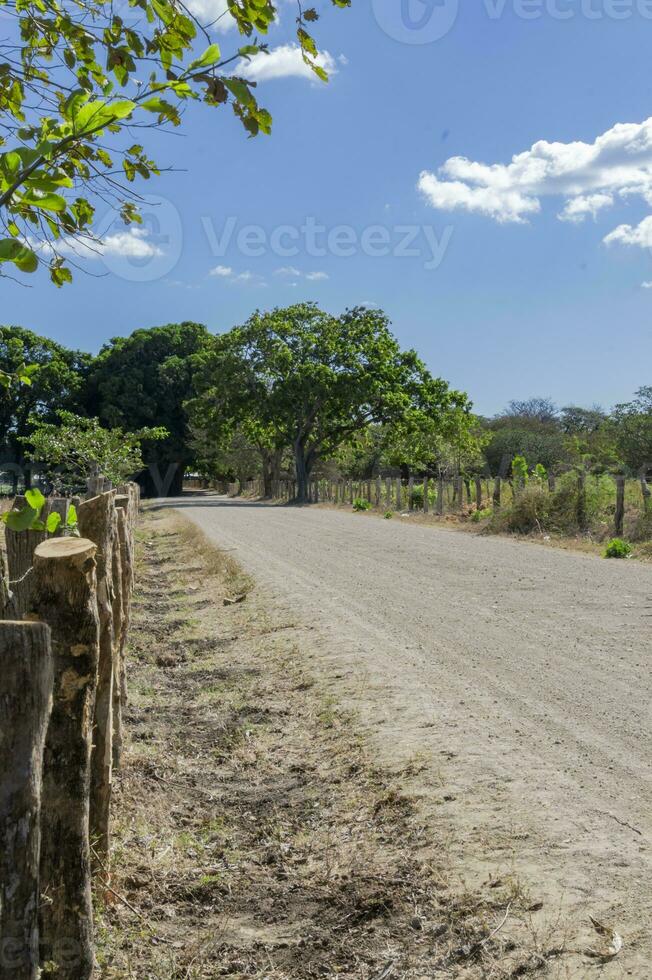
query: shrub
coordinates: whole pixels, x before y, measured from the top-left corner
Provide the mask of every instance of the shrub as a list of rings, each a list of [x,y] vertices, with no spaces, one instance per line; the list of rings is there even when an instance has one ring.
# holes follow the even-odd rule
[[[367,511],[372,508],[372,504],[367,500],[363,498],[356,498],[353,503],[353,510],[358,512]]]
[[[492,516],[493,512],[491,508],[485,508],[483,509],[477,510],[472,513],[471,518],[472,522],[478,523],[483,520],[490,518]]]
[[[385,512],[384,517],[385,520],[389,520],[393,518],[394,514],[393,515],[393,511],[389,510]]]
[[[630,557],[632,553],[632,549],[629,543],[619,538],[615,538],[610,541],[605,550],[604,557],[610,559],[624,559]]]

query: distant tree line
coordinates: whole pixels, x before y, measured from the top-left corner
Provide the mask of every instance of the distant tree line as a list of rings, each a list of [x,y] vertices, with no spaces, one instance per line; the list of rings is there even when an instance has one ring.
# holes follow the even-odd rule
[[[474,415],[469,398],[430,373],[415,351],[401,349],[383,312],[359,307],[335,317],[308,303],[253,314],[245,324],[215,336],[204,325],[188,322],[144,329],[110,340],[96,356],[70,349],[21,327],[0,327],[0,370],[11,374],[26,364],[38,366],[28,386],[12,386],[0,402],[0,467],[28,465],[38,446],[50,444],[55,429],[47,428],[48,440],[30,439],[39,428],[60,424],[62,412],[97,420],[116,443],[120,433],[153,432],[141,445],[144,468],[137,476],[148,495],[178,495],[188,469],[214,479],[242,482],[261,477],[268,493],[281,475],[296,480],[298,500],[305,499],[308,480],[318,474],[363,479],[378,475],[501,475],[509,478],[515,456],[553,473],[579,467],[594,473],[621,472],[635,476],[652,467],[652,386],[641,388],[631,401],[611,408],[568,406],[559,408],[546,398],[510,402],[506,410],[491,419]]]

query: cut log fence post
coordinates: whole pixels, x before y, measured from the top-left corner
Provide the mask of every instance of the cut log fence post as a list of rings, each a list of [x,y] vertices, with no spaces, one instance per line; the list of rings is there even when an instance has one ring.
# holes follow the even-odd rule
[[[402,509],[402,482],[400,478],[396,478],[396,508],[399,513]]]
[[[411,513],[414,509],[414,479],[411,475],[408,480],[408,509]]]
[[[380,475],[378,475],[376,480],[375,503],[376,508],[380,508],[382,500],[382,483]]]
[[[640,482],[643,499],[643,504],[644,514],[647,515],[651,512],[652,506],[652,491],[649,486],[646,474],[643,474],[640,478]]]
[[[0,622],[0,980],[37,980],[40,974],[38,915],[41,898],[39,867],[40,858],[42,765],[46,733],[52,705],[53,668],[49,629],[43,622]]]
[[[392,509],[392,489],[391,478],[387,477],[385,481],[385,502],[388,509]]]
[[[112,745],[112,767],[117,769],[121,765],[123,746],[123,700],[122,679],[122,657],[123,635],[126,643],[127,624],[125,620],[125,597],[123,596],[124,578],[122,566],[122,558],[121,537],[126,533],[124,509],[115,507],[116,524],[116,540],[112,552],[113,603],[112,607],[114,642],[114,654],[113,658],[114,674],[112,688],[112,722],[113,726]]]
[[[96,561],[97,602],[100,630],[98,676],[93,725],[93,751],[91,761],[90,818],[90,840],[96,856],[93,862],[95,870],[108,862],[110,846],[110,809],[112,785],[114,677],[116,673],[115,658],[116,649],[113,616],[114,589],[113,576],[113,550],[120,547],[118,539],[118,519],[115,506],[116,492],[110,491],[82,502],[78,514],[79,533],[97,546]]]
[[[133,539],[129,529],[127,512],[128,500],[120,494],[116,498],[116,506],[118,521],[118,538],[120,551],[122,583],[121,618],[121,628],[116,669],[118,680],[118,692],[121,708],[113,723],[118,725],[122,717],[122,712],[128,701],[127,692],[126,650],[129,626],[131,619],[131,609],[134,580],[133,552],[134,548]],[[122,732],[120,728],[114,735],[113,765],[118,770],[122,763]]]
[[[429,481],[427,477],[425,477],[423,483],[423,510],[426,515],[429,511],[429,500],[428,496],[429,488]]]
[[[99,653],[99,620],[96,596],[95,543],[83,538],[61,537],[42,542],[34,553],[34,580],[31,616],[50,625],[54,668],[54,688],[53,707],[46,738],[43,767],[42,830],[40,872],[43,896],[40,918],[40,940],[42,963],[56,963],[58,980],[89,980],[93,973],[93,929],[89,832],[89,799],[92,726]]]
[[[476,501],[476,506],[477,510],[481,510],[483,503],[483,494],[482,481],[481,477],[475,477]]]
[[[445,491],[443,474],[440,473],[438,478],[437,501],[437,514],[442,517],[444,513],[444,493]]]
[[[35,530],[15,531],[6,526],[5,535],[9,581],[8,583],[12,596],[11,608],[16,619],[22,617],[30,605],[33,580],[32,575],[33,558],[36,547],[48,538],[48,532]],[[40,518],[45,520],[51,512],[59,513],[65,525],[68,503],[64,498],[47,498]],[[25,496],[18,496],[15,501],[13,509],[19,511],[26,506]]]
[[[620,538],[623,534],[625,509],[625,475],[618,475],[615,477],[616,483],[616,503],[614,519],[614,523],[615,535]]]
[[[495,510],[499,510],[501,506],[501,477],[497,476],[494,481],[493,498],[493,506]]]
[[[579,531],[586,531],[588,528],[587,503],[586,496],[586,475],[583,470],[578,473],[577,488],[577,520]]]

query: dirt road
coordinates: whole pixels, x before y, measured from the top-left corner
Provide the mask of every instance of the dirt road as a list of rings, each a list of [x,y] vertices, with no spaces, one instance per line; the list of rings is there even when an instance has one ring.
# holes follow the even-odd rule
[[[493,537],[484,537],[326,509],[275,507],[198,497],[174,503],[218,544],[229,549],[262,588],[287,607],[289,617],[311,629],[312,670],[326,676],[334,697],[353,705],[372,735],[385,762],[420,774],[411,784],[426,812],[447,830],[451,853],[469,883],[510,875],[531,892],[534,912],[530,928],[551,930],[577,952],[569,977],[595,977],[597,966],[580,951],[600,944],[587,922],[589,913],[615,926],[625,936],[625,950],[598,973],[602,976],[652,978],[650,927],[652,912],[652,719],[651,688],[652,567],[632,562],[610,562],[579,554]]]

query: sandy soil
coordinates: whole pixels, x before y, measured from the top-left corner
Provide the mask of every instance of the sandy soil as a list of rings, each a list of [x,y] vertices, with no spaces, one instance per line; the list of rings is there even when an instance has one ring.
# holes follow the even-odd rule
[[[344,512],[241,503],[215,497],[185,498],[173,504],[234,556],[268,593],[315,629],[311,670],[326,678],[338,702],[354,707],[373,736],[383,763],[402,767],[412,758],[426,759],[419,787],[423,809],[446,825],[461,871],[470,882],[514,875],[543,906],[535,928],[554,930],[578,953],[564,975],[576,977],[652,977],[650,836],[652,831],[650,626],[652,614],[652,567],[632,562],[612,562],[495,537],[483,537],[409,525],[407,520],[384,521]],[[589,913],[617,928],[626,941],[622,954],[599,969],[581,951],[598,943],[588,920]]]

